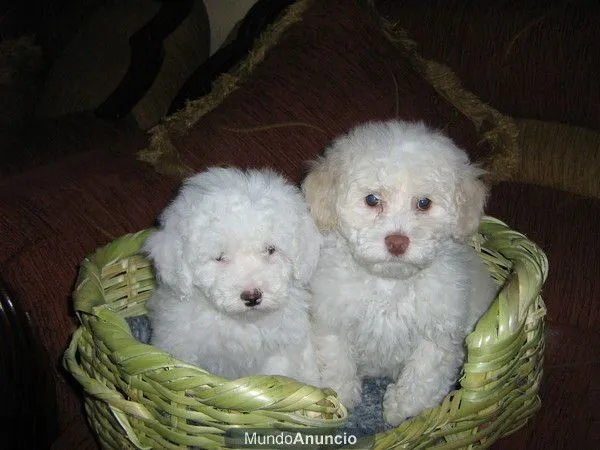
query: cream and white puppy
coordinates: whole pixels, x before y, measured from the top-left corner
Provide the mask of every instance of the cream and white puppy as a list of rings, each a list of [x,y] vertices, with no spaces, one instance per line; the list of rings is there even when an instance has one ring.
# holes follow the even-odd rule
[[[324,385],[333,387],[347,406],[352,407],[360,398],[362,377],[390,377],[395,381],[388,386],[384,398],[384,417],[388,423],[395,425],[440,402],[456,382],[465,354],[465,338],[493,300],[497,289],[478,255],[466,244],[466,240],[477,231],[487,194],[485,184],[477,178],[484,172],[470,163],[467,155],[448,138],[420,123],[390,121],[360,125],[337,139],[314,164],[302,186],[317,224],[326,234],[320,261],[312,282],[316,345]]]
[[[306,285],[316,266],[322,238],[312,219],[300,190],[272,171],[212,168],[186,180],[178,195],[162,214],[160,229],[148,238],[145,249],[155,266],[159,287],[148,303],[152,327],[152,344],[183,360],[196,365],[212,373],[233,379],[253,374],[270,374],[287,376],[318,386],[319,376],[310,334],[309,315],[309,294]]]

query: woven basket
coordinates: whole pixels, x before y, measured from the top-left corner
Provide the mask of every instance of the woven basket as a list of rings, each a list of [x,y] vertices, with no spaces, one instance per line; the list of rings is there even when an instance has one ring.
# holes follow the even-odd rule
[[[75,307],[81,322],[64,357],[64,364],[83,387],[88,419],[104,448],[217,448],[226,446],[225,432],[233,428],[272,428],[303,431],[309,428],[338,428],[347,419],[347,412],[331,390],[321,390],[284,377],[258,375],[231,381],[211,374],[197,367],[180,361],[154,347],[135,341],[125,318],[146,314],[145,303],[155,287],[152,266],[139,251],[151,229],[117,239],[84,260],[74,295]],[[486,446],[521,427],[540,406],[538,391],[542,371],[545,309],[540,293],[548,268],[545,255],[533,242],[494,218],[485,217],[472,244],[484,260],[495,280],[503,286],[496,300],[467,339],[468,354],[458,390],[449,394],[440,405],[402,424],[396,429],[373,436],[366,443],[374,448],[461,448],[471,446]]]

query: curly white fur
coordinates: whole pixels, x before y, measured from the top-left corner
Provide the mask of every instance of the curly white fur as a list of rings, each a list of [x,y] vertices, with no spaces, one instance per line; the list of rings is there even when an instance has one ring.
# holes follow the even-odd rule
[[[212,373],[233,379],[252,374],[270,374],[287,376],[315,385],[320,381],[311,339],[308,310],[309,296],[306,285],[316,266],[322,238],[310,214],[300,190],[272,171],[242,170],[230,168],[212,168],[187,180],[175,199],[161,215],[161,228],[147,239],[145,249],[154,263],[159,283],[157,291],[148,302],[153,332],[152,343],[182,360],[195,364]]]
[[[335,141],[314,164],[303,185],[313,216],[326,235],[320,262],[312,282],[316,345],[324,385],[333,387],[347,406],[352,407],[360,399],[361,379],[366,376],[387,376],[395,380],[386,390],[383,407],[385,420],[393,426],[440,402],[455,384],[463,361],[465,337],[488,307],[497,289],[479,257],[464,241],[478,229],[487,193],[486,186],[477,178],[484,172],[470,164],[467,155],[448,138],[420,123],[389,121],[361,125]],[[423,208],[417,207],[421,198]]]

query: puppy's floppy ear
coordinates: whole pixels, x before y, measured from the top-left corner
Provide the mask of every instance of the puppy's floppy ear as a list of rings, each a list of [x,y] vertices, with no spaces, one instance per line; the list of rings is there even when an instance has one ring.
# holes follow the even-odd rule
[[[192,289],[192,273],[184,258],[184,246],[181,233],[175,229],[176,225],[174,222],[177,218],[167,217],[172,209],[172,205],[166,209],[163,215],[161,228],[149,236],[142,247],[142,251],[146,253],[153,262],[156,272],[157,279],[163,284],[185,295],[191,293]]]
[[[309,205],[311,214],[315,221],[319,229],[323,232],[332,231],[335,227],[336,223],[335,216],[335,199],[337,194],[335,186],[338,182],[337,170],[330,158],[325,157],[321,157],[312,163],[308,174],[302,184],[302,189]]]
[[[456,200],[458,212],[458,220],[453,236],[460,241],[465,240],[477,232],[482,217],[484,213],[484,208],[488,195],[488,187],[479,177],[485,173],[485,171],[475,166],[467,165],[459,180],[459,186],[456,193]]]
[[[294,236],[293,244],[295,252],[294,263],[294,277],[304,284],[309,282],[316,268],[319,259],[322,240],[322,236],[317,227],[314,221],[307,211],[305,215],[301,218]]]

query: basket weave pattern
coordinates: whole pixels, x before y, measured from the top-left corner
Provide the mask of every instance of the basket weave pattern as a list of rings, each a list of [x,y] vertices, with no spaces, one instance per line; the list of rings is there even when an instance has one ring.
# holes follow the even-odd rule
[[[87,418],[104,448],[217,448],[225,446],[225,432],[232,427],[273,428],[300,430],[305,427],[338,428],[346,420],[347,412],[330,389],[321,390],[284,377],[262,375],[230,380],[213,375],[196,366],[182,362],[155,347],[135,341],[125,318],[146,314],[145,303],[156,287],[151,263],[138,252],[152,229],[118,238],[83,261],[74,295],[75,307],[81,322],[64,357],[64,365],[84,388]],[[461,448],[469,446],[485,446],[521,427],[541,405],[537,394],[542,373],[545,309],[540,293],[549,269],[545,255],[533,242],[494,218],[486,217],[472,243],[486,263],[492,275],[502,287],[496,300],[467,339],[467,356],[458,390],[449,394],[440,405],[402,424],[394,430],[376,435],[371,441],[375,448]]]

